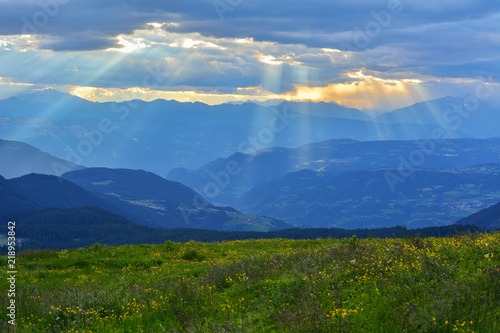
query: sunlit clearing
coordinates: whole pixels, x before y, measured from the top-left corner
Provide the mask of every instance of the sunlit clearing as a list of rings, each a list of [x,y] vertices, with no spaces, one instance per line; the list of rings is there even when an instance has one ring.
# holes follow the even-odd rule
[[[419,94],[416,93],[415,88],[423,81],[412,79],[404,79],[400,80],[392,79],[384,79],[366,75],[361,72],[348,73],[348,77],[355,81],[340,83],[334,83],[324,87],[314,87],[299,85],[295,85],[295,91],[285,94],[287,100],[295,101],[334,102],[338,104],[363,110],[367,109],[394,108],[406,106],[414,102],[419,101]]]
[[[167,91],[153,90],[146,88],[134,87],[125,89],[113,88],[87,87],[72,87],[66,91],[74,95],[91,101],[102,102],[120,102],[135,99],[140,99],[146,101],[152,101],[157,99],[174,100],[181,102],[202,102],[209,105],[216,105],[231,102],[243,102],[249,100],[262,101],[266,101],[270,95],[257,96],[248,94],[220,94],[199,92],[194,90],[188,91]]]
[[[271,55],[261,55],[259,59],[261,62],[272,65],[280,65],[284,62],[280,61],[277,61],[275,57]]]
[[[384,79],[359,73],[348,73],[352,81],[340,83],[334,83],[324,87],[318,87],[303,85],[295,85],[295,90],[285,93],[276,93],[282,86],[282,66],[267,65],[263,74],[261,87],[236,88],[234,93],[210,93],[193,90],[171,91],[155,90],[137,87],[133,87],[125,89],[84,86],[73,87],[68,91],[82,98],[99,102],[122,101],[134,99],[141,99],[147,101],[158,99],[172,99],[182,102],[201,102],[211,105],[223,104],[228,102],[253,101],[265,101],[270,99],[291,101],[334,102],[338,104],[363,110],[375,109],[380,110],[392,110],[397,108],[404,107],[423,100],[425,96],[429,96],[420,80],[412,79]],[[304,68],[296,68],[293,73],[295,82],[311,82],[310,71]],[[194,53],[185,54],[187,64]],[[114,60],[107,66],[112,66]],[[182,67],[175,69],[181,71]],[[175,72],[170,74],[175,77]]]
[[[182,47],[185,48],[197,48],[198,46],[202,46],[210,48],[226,49],[225,48],[210,42],[206,42],[198,40],[193,40],[188,38],[183,40]]]
[[[127,53],[130,53],[143,48],[149,47],[151,46],[146,44],[144,39],[140,38],[128,38],[128,39],[121,35],[117,37],[119,42],[123,47],[122,48],[118,48],[108,49],[110,50],[114,50]]]
[[[165,24],[163,23],[158,23],[153,22],[145,24],[151,26],[156,29],[160,28]]]

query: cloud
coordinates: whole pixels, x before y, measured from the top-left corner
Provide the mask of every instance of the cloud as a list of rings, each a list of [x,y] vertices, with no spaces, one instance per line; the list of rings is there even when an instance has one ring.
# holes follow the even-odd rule
[[[19,86],[32,86],[35,84],[27,83],[23,83],[13,82],[12,78],[10,78],[0,77],[0,85],[4,85]]]
[[[263,89],[262,86],[252,87],[239,87],[231,93],[210,92],[210,93],[195,90],[171,91],[166,91],[137,87],[125,89],[90,87],[72,87],[67,91],[77,96],[93,101],[105,102],[138,99],[150,101],[157,99],[173,99],[183,102],[201,102],[212,105],[230,102],[247,101],[264,101],[270,99],[278,99],[292,101],[334,102],[338,104],[365,110],[370,109],[393,109],[408,105],[408,101],[414,102],[423,101],[422,96],[418,92],[423,81],[416,79],[385,79],[366,74],[360,71],[355,73],[348,73],[345,82],[332,84],[320,87],[315,87],[300,85],[295,85],[294,90],[279,94]]]
[[[0,3],[0,9],[6,16],[0,23],[0,34],[20,34],[24,28],[28,33],[31,28],[41,34],[46,34],[62,38],[69,43],[67,50],[77,45],[70,40],[76,37],[88,41],[89,36],[95,36],[97,49],[101,49],[103,40],[109,39],[109,48],[114,45],[116,37],[121,34],[132,34],[134,30],[141,29],[150,22],[167,23],[163,28],[180,33],[200,33],[206,37],[225,38],[240,38],[251,37],[258,41],[267,41],[285,44],[303,44],[309,47],[321,47],[338,48],[342,42],[352,42],[357,30],[364,31],[371,21],[377,23],[376,17],[398,4],[399,12],[391,14],[387,25],[381,27],[383,31],[372,41],[370,47],[389,43],[394,35],[384,33],[388,31],[398,32],[407,29],[418,29],[435,24],[452,23],[461,24],[467,27],[470,20],[477,20],[500,12],[494,1],[478,0],[418,2],[407,0],[388,0],[366,1],[341,0],[333,1],[312,0],[305,2],[301,0],[279,1],[260,0],[235,2],[230,11],[226,12],[221,22],[213,2],[204,0],[178,1],[166,1],[144,0],[139,2],[103,1],[92,0],[84,1],[49,0],[42,2],[34,0],[6,1]],[[42,6],[41,3],[51,3],[53,6]],[[431,35],[434,40],[439,35]]]
[[[262,90],[257,87],[237,89],[235,93],[218,93],[216,92],[210,93],[194,90],[170,91],[153,90],[148,88],[137,87],[133,87],[125,89],[113,88],[89,87],[68,87],[64,90],[74,95],[91,101],[104,102],[119,102],[137,99],[141,99],[147,101],[152,101],[157,99],[176,100],[182,102],[201,102],[211,105],[216,105],[231,102],[242,102],[250,100],[257,101],[264,101],[274,97],[280,96]]]
[[[37,87],[36,85],[31,83],[17,82],[11,78],[5,77],[0,77],[0,100],[8,98],[12,96],[17,95],[23,92],[31,90],[35,90],[42,87]]]
[[[417,94],[418,86],[422,81],[418,79],[385,79],[369,75],[365,75],[360,71],[355,73],[347,73],[347,77],[353,80],[340,83],[335,83],[322,87],[314,87],[297,85],[294,91],[286,94],[287,99],[296,101],[333,102],[362,110],[373,109],[394,109],[398,107],[406,106],[410,103],[418,101],[421,97]]]
[[[481,0],[439,0],[428,2],[404,0],[270,1],[259,0],[230,2],[232,7],[221,15],[210,0],[178,1],[135,1],[21,0],[17,1],[0,1],[0,58],[0,76],[14,78],[16,82],[27,82],[42,86],[78,86],[125,90],[137,87],[154,91],[180,91],[179,99],[211,92],[232,96],[238,88],[259,87],[270,95],[290,96],[320,96],[326,100],[343,101],[349,96],[351,105],[366,108],[391,104],[379,102],[384,94],[398,102],[406,97],[428,94],[429,89],[441,93],[466,92],[470,87],[464,80],[490,75],[496,80],[500,75],[498,47],[500,11],[495,1]],[[361,70],[366,77],[348,77]],[[461,83],[449,83],[451,78],[461,79]],[[417,79],[423,82],[416,85],[407,79]],[[363,88],[367,97],[358,97]]]

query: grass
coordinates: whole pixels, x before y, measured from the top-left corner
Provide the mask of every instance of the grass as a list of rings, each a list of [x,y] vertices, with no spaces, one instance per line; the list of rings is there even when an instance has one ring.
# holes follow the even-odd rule
[[[17,295],[17,332],[276,332],[500,332],[500,232],[487,234],[468,234],[445,238],[425,238],[383,239],[257,240],[210,243],[197,242],[108,247],[97,244],[85,249],[58,251],[27,250],[18,254]],[[6,322],[7,296],[0,298],[1,315],[0,324],[4,332],[15,331]],[[7,280],[2,278],[0,285],[2,295],[6,294]],[[3,256],[1,262],[6,271],[7,260]]]

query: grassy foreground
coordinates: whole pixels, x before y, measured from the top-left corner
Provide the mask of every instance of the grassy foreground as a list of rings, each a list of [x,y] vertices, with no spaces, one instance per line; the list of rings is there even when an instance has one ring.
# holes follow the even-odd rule
[[[111,247],[96,245],[86,249],[59,251],[24,251],[17,256],[17,332],[309,332],[500,332],[500,232],[488,234],[471,234],[445,238],[367,239],[275,240],[237,241],[217,243],[201,243],[197,242]],[[16,330],[7,323],[7,281],[3,278],[0,283],[1,329],[7,332]],[[7,258],[2,256],[2,270],[7,271]]]

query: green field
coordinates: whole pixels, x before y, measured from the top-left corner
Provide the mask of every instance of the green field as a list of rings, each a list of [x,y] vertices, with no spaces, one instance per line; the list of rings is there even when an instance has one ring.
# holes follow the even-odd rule
[[[192,242],[110,247],[96,245],[85,249],[58,251],[29,250],[18,254],[16,284],[17,332],[328,332],[500,332],[500,232],[486,234],[467,234],[446,238],[420,238],[384,239],[256,240],[209,243]],[[7,323],[7,279],[0,280],[1,331],[14,332],[15,328]],[[3,273],[7,271],[7,257],[1,257]]]

